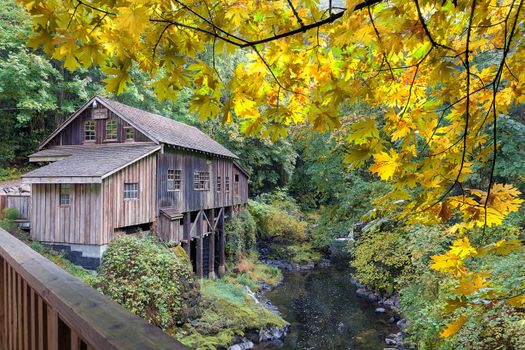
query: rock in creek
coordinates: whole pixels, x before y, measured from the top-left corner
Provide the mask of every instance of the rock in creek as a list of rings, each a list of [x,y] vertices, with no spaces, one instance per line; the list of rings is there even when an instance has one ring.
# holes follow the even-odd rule
[[[250,341],[245,338],[242,338],[243,342],[233,345],[228,348],[228,350],[246,350],[253,349],[254,346],[253,342]]]

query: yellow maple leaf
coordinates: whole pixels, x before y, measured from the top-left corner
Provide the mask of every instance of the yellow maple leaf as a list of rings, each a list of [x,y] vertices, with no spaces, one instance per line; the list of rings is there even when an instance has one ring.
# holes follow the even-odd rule
[[[507,303],[515,307],[521,307],[525,306],[525,295],[520,295],[507,299]]]
[[[117,17],[115,21],[118,29],[126,32],[132,36],[135,37],[139,36],[144,30],[148,26],[149,22],[148,9],[143,6],[132,6],[128,7],[122,7],[118,8],[119,12]]]
[[[370,171],[377,174],[383,180],[389,180],[393,178],[394,174],[400,165],[399,156],[394,149],[390,149],[389,153],[383,152],[374,155],[374,164],[370,167]]]
[[[115,92],[120,95],[124,90],[126,86],[126,83],[131,79],[126,69],[122,68],[105,68],[104,71],[108,74],[112,75],[112,77],[109,77],[103,80],[106,84],[106,89],[111,92]]]
[[[457,318],[455,321],[448,323],[443,330],[440,335],[441,337],[446,338],[450,337],[457,333],[466,322],[469,318],[465,315],[463,314]]]
[[[460,295],[469,295],[474,293],[483,288],[487,287],[490,283],[483,277],[479,274],[473,273],[462,277],[460,280],[460,283],[455,292]]]
[[[375,120],[371,118],[367,118],[358,121],[352,125],[350,129],[351,129],[350,134],[347,138],[347,141],[359,145],[366,143],[370,141],[370,139],[379,138],[379,131],[377,128]]]

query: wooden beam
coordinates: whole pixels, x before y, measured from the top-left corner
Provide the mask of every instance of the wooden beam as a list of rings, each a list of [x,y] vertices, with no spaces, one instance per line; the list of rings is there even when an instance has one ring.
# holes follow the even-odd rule
[[[199,278],[204,278],[203,261],[203,225],[203,215],[200,215],[202,211],[200,211],[198,215],[196,221],[197,233],[196,262],[196,272]]]
[[[189,212],[185,212],[187,213],[184,213],[183,224],[183,235],[185,242],[186,240],[185,249],[186,253],[190,258],[191,250],[191,215]]]
[[[225,233],[224,226],[225,210],[222,210],[221,216],[219,218],[218,226],[219,238],[219,269],[218,267],[219,276],[223,276],[225,272]]]
[[[209,262],[208,277],[212,279],[216,278],[215,273],[215,224],[215,209],[211,209],[211,211],[210,218],[212,223],[214,223],[214,227],[211,228],[211,234],[209,237]]]

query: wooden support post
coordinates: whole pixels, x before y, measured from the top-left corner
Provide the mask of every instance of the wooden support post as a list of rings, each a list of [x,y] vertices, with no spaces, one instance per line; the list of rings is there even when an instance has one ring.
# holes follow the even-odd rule
[[[220,215],[218,224],[219,238],[219,252],[220,256],[219,261],[219,265],[218,272],[220,277],[224,276],[225,270],[225,239],[224,218],[226,210],[224,209],[222,212],[221,217]]]
[[[216,277],[215,274],[215,231],[214,227],[215,223],[215,209],[211,209],[209,220],[211,224],[210,230],[211,232],[208,240],[209,244],[209,263],[208,278],[213,279]]]
[[[203,263],[203,234],[204,228],[203,217],[204,213],[202,212],[198,214],[196,226],[197,234],[196,240],[197,238],[196,261],[196,272],[199,278],[204,278]]]
[[[189,259],[191,256],[191,232],[190,234],[191,226],[191,212],[186,212],[188,213],[184,213],[183,222],[183,238],[185,241],[185,250],[188,257]]]

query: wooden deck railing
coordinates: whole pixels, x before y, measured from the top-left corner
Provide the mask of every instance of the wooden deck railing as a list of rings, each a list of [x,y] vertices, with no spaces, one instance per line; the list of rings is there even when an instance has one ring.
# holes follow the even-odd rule
[[[149,324],[98,292],[84,284],[31,249],[26,245],[0,228],[0,350],[21,350],[32,349],[36,350],[89,349],[186,349],[181,343],[170,337],[159,328]]]

